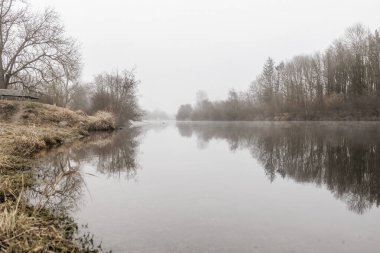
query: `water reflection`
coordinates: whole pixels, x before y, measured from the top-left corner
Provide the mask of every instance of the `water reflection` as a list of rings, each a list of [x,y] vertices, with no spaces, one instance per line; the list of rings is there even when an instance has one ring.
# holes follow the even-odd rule
[[[97,142],[89,146],[87,144],[82,157],[93,157],[92,162],[96,167],[98,172],[104,174],[111,176],[124,176],[128,179],[132,179],[136,177],[138,168],[139,168],[137,157],[137,149],[139,145],[139,140],[138,138],[141,132],[141,128],[131,128],[115,133],[109,138],[105,139],[101,139]]]
[[[139,166],[137,158],[139,142],[139,137],[141,133],[141,128],[134,127],[111,134],[108,133],[96,134],[89,137],[80,142],[76,142],[70,145],[66,145],[46,154],[42,154],[40,160],[35,167],[35,180],[38,182],[28,191],[29,199],[33,200],[37,209],[44,207],[48,208],[53,211],[63,211],[72,210],[76,208],[80,202],[81,198],[86,187],[84,177],[84,167],[88,164],[92,167],[96,168],[97,173],[105,174],[109,177],[122,177],[128,179],[135,179]]]
[[[37,182],[28,190],[29,199],[33,200],[37,211],[43,207],[56,212],[63,212],[68,209],[73,209],[78,202],[82,194],[83,182],[80,172],[80,167],[78,162],[72,158],[72,152],[68,149],[67,152],[61,151],[49,155],[47,159],[39,166],[34,175]]]
[[[268,123],[177,123],[177,127],[181,136],[186,137],[196,136],[199,147],[203,148],[207,147],[207,143],[214,139],[227,141],[232,152],[238,149],[248,149],[254,158],[261,163],[270,181],[274,181],[277,177],[290,178],[299,183],[312,183],[318,186],[325,186],[333,193],[335,197],[344,201],[349,209],[359,214],[363,213],[375,205],[379,207],[380,201],[380,129],[377,123]]]

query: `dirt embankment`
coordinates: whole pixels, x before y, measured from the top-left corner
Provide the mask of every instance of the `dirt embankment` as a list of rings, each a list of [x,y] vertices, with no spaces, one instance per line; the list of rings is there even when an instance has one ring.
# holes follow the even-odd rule
[[[28,170],[33,159],[37,153],[73,140],[85,137],[92,131],[108,131],[116,129],[114,116],[106,112],[100,112],[93,116],[88,116],[81,112],[74,112],[67,109],[32,102],[0,101],[0,252],[96,252],[85,246],[81,247],[79,243],[74,240],[76,225],[70,217],[58,215],[45,208],[35,208],[24,195],[28,188],[35,183],[33,173]]]

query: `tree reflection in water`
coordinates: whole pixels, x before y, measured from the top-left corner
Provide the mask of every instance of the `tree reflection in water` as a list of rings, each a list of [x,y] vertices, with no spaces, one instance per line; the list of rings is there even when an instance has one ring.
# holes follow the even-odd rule
[[[111,134],[107,133],[100,133],[89,137],[80,142],[73,143],[54,150],[46,154],[42,155],[35,167],[36,172],[35,175],[36,184],[28,193],[30,199],[32,199],[37,207],[46,207],[50,210],[59,211],[71,210],[77,207],[79,201],[85,187],[85,183],[83,179],[83,165],[89,163],[96,168],[97,172],[110,176],[125,177],[128,179],[135,179],[139,166],[137,159],[137,155],[139,143],[140,128],[135,127],[119,131]]]
[[[254,158],[262,164],[270,181],[273,182],[277,176],[284,178],[290,178],[299,183],[312,183],[318,186],[324,185],[333,193],[335,197],[344,201],[350,210],[360,214],[380,204],[380,125],[376,123],[293,123],[258,122],[256,123],[177,123],[178,132],[184,137],[196,136],[199,142],[203,143],[215,139],[221,139],[228,142],[232,151],[239,149],[248,149]]]

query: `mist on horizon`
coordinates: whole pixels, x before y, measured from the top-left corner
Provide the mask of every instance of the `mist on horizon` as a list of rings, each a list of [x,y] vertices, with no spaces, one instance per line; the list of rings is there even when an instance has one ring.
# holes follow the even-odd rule
[[[194,101],[198,90],[204,90],[211,100],[226,98],[230,89],[245,90],[260,72],[267,58],[271,57],[276,61],[286,60],[300,54],[307,54],[324,50],[336,39],[343,36],[346,28],[359,22],[373,30],[379,28],[378,10],[380,3],[374,0],[354,1],[303,1],[299,0],[289,1],[278,0],[264,1],[229,0],[187,1],[170,0],[156,1],[119,0],[103,1],[85,1],[33,0],[33,7],[39,10],[51,5],[60,14],[69,35],[77,39],[81,46],[84,66],[82,78],[84,82],[89,82],[96,75],[105,71],[113,71],[125,69],[135,69],[137,79],[141,80],[139,91],[140,103],[144,109],[152,111],[159,109],[174,115],[180,104]]]

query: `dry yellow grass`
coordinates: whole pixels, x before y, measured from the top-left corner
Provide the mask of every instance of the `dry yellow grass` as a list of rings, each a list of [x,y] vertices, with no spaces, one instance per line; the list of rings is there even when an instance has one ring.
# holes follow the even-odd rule
[[[18,169],[23,166],[27,165],[26,161],[31,158],[40,151],[60,144],[66,141],[83,136],[79,130],[55,128],[51,127],[44,127],[24,126],[10,123],[6,124],[0,124],[0,170],[9,169]]]
[[[88,130],[91,131],[102,131],[105,129],[112,129],[112,130],[116,128],[116,123],[115,118],[112,114],[108,112],[100,111],[101,112],[97,112],[94,117],[91,118],[89,123]]]
[[[23,196],[23,191],[34,183],[31,173],[21,173],[29,168],[36,154],[41,151],[88,135],[88,131],[106,131],[115,129],[115,120],[112,114],[105,112],[100,112],[93,116],[88,116],[81,112],[76,112],[53,106],[30,102],[0,101],[0,252],[95,252],[87,250],[83,250],[74,242],[73,236],[76,224],[68,217],[61,217],[51,213],[42,206],[37,209],[30,204]]]
[[[5,123],[10,123],[19,125],[38,126],[44,126],[66,128],[77,128],[89,130],[93,129],[98,131],[111,130],[115,128],[115,120],[113,114],[106,112],[99,112],[94,116],[89,116],[79,110],[75,112],[68,109],[40,103],[32,102],[4,101],[0,101],[0,122]]]
[[[67,217],[54,215],[45,209],[40,209],[36,212],[35,208],[29,204],[24,195],[24,189],[34,183],[30,174],[22,175],[18,174],[16,175],[0,177],[0,195],[2,199],[0,206],[0,252],[83,252],[74,241],[73,236],[76,229],[76,225],[73,220]]]
[[[0,213],[0,252],[80,252],[82,251],[66,233],[72,234],[75,230],[75,225],[73,222],[57,226],[58,223],[53,216],[31,215],[23,210],[19,210],[12,205],[10,205],[9,209],[7,208]]]
[[[115,119],[113,115],[107,112],[99,112],[94,116],[88,116],[81,112],[74,112],[67,109],[48,105],[31,102],[0,101],[0,108],[8,108],[0,110],[0,169],[8,168],[6,169],[19,168],[23,163],[25,166],[25,160],[31,158],[40,151],[63,143],[75,139],[88,135],[88,131],[105,131],[114,130],[116,127]]]

